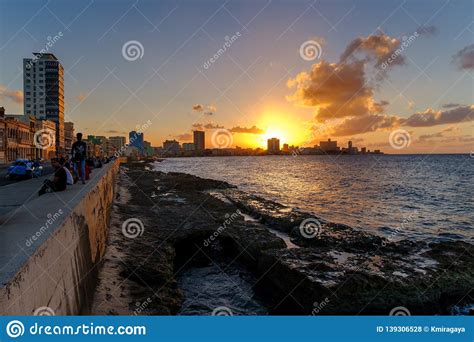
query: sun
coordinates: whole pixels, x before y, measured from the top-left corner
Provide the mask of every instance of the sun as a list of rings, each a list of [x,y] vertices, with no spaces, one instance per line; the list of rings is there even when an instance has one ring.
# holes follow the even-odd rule
[[[266,144],[267,139],[276,138],[280,140],[280,143],[282,143],[286,142],[286,135],[281,129],[272,127],[269,127],[266,131],[262,136],[262,138]]]

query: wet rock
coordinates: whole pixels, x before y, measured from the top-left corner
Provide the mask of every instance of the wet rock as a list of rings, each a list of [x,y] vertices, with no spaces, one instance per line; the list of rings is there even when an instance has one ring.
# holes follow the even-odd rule
[[[177,173],[154,172],[143,163],[131,163],[124,167],[122,176],[126,178],[131,196],[126,203],[116,203],[124,220],[131,217],[140,218],[144,226],[143,235],[129,241],[117,243],[127,256],[121,265],[121,274],[136,285],[131,287],[132,303],[152,299],[146,310],[150,314],[177,314],[185,298],[177,281],[180,270],[189,263],[208,263],[215,253],[228,253],[243,262],[259,279],[257,287],[267,304],[270,313],[295,314],[375,314],[386,315],[395,307],[402,306],[408,308],[411,314],[447,314],[452,307],[471,300],[474,286],[474,246],[460,242],[434,242],[428,243],[409,241],[394,242],[341,224],[332,223],[305,212],[240,191],[228,183]],[[268,228],[287,234],[298,248],[287,249],[284,241],[273,233]],[[304,220],[317,220],[316,231],[304,230]],[[249,214],[257,220],[245,220],[242,214]]]

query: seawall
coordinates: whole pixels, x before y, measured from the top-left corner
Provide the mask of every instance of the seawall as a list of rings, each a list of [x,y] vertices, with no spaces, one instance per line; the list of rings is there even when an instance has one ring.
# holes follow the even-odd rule
[[[69,186],[65,192],[48,194],[38,197],[38,182],[23,181],[14,185],[22,188],[18,193],[32,193],[28,198],[21,197],[21,201],[9,211],[0,216],[0,315],[25,315],[42,314],[68,315],[85,314],[89,312],[96,281],[97,266],[105,251],[110,207],[114,197],[114,188],[120,162],[116,161],[93,171],[87,185],[77,184]],[[0,200],[7,196],[12,203],[11,196],[15,196],[11,189],[0,189]]]

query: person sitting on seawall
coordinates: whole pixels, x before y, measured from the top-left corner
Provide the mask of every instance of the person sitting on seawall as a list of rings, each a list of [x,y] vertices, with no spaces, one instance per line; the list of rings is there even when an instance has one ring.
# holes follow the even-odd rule
[[[65,158],[61,158],[60,161],[60,163],[64,169],[66,173],[67,177],[67,185],[73,185],[74,183],[74,179],[72,175],[72,174],[69,169],[66,165],[66,161]]]
[[[40,196],[46,193],[64,191],[67,186],[67,175],[65,170],[61,164],[58,158],[52,158],[51,163],[54,169],[54,176],[53,180],[47,179],[45,180],[43,185],[41,189],[39,190],[38,195]]]

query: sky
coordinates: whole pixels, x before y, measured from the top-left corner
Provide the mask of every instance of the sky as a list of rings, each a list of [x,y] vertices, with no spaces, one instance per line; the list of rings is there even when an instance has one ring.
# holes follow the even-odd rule
[[[219,134],[227,134],[226,146],[265,147],[267,138],[276,137],[289,145],[311,146],[329,138],[344,146],[351,139],[355,146],[381,149],[388,153],[469,153],[474,151],[473,71],[474,67],[474,10],[472,1],[368,1],[310,1],[270,0],[224,1],[76,0],[40,1],[0,0],[0,105],[5,107],[7,113],[23,113],[22,59],[46,48],[57,56],[65,70],[65,118],[86,135],[127,135],[131,129],[143,129],[145,139],[159,147],[166,138],[189,143],[193,129],[206,129],[206,147],[217,147]]]

